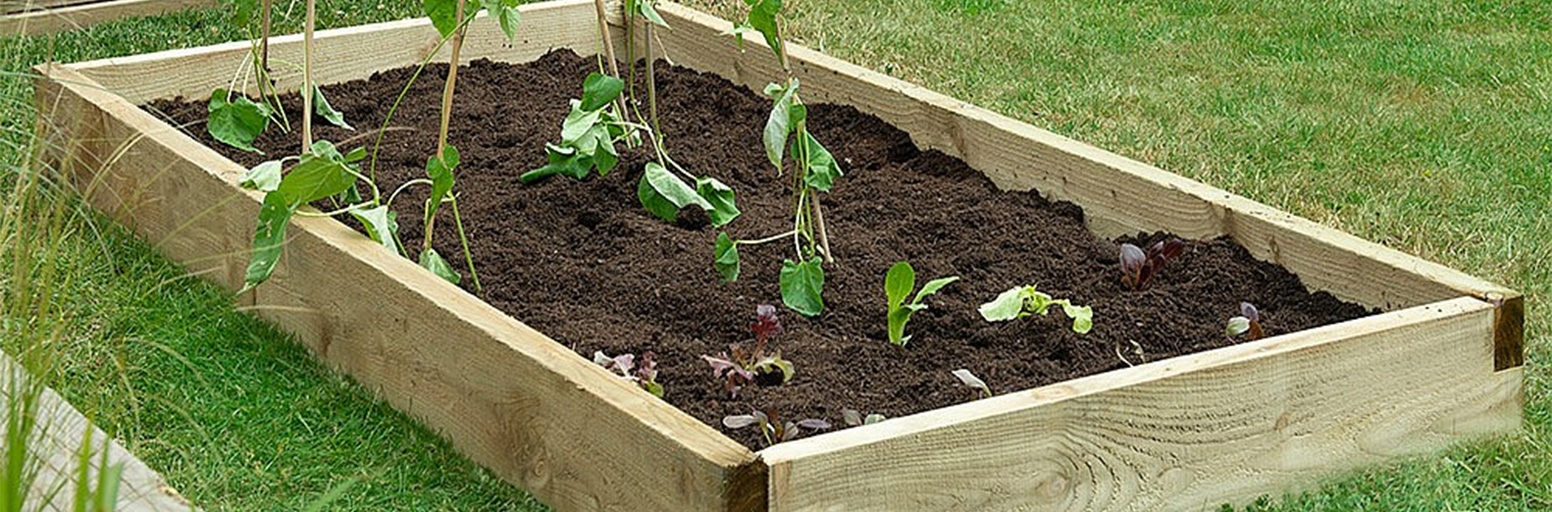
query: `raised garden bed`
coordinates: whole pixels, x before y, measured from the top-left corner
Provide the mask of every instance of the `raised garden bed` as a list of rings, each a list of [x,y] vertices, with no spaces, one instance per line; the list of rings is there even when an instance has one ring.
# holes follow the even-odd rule
[[[218,0],[2,0],[0,4],[0,37],[45,34],[75,29],[123,18],[154,15],[169,12],[214,7]]]
[[[321,356],[444,433],[471,457],[561,510],[1185,509],[1308,485],[1320,476],[1394,457],[1436,449],[1464,437],[1512,430],[1519,425],[1521,300],[1514,292],[795,46],[790,50],[809,101],[852,105],[862,114],[816,105],[835,126],[815,125],[816,133],[861,134],[834,148],[840,157],[897,153],[846,177],[864,194],[834,199],[837,216],[861,224],[845,237],[834,287],[837,320],[789,321],[789,351],[803,346],[861,344],[900,351],[883,341],[878,267],[901,255],[942,266],[926,278],[963,264],[926,251],[877,242],[871,231],[897,229],[897,223],[866,224],[866,198],[902,190],[950,190],[1078,222],[1070,206],[1053,205],[1029,193],[990,193],[976,170],[1005,192],[1036,190],[1043,197],[1078,204],[1083,222],[1099,236],[1169,232],[1195,241],[1190,257],[1222,257],[1217,265],[1276,274],[1245,254],[1292,270],[1308,287],[1360,305],[1335,319],[1361,316],[1363,306],[1384,312],[1291,333],[1332,319],[1303,318],[1294,306],[1271,318],[1292,322],[1272,332],[1280,335],[1065,381],[1066,374],[1006,370],[999,397],[910,414],[970,398],[940,374],[920,384],[941,388],[939,402],[882,405],[899,417],[755,451],[588,361],[571,348],[652,348],[559,305],[495,304],[559,333],[564,346],[331,219],[299,218],[272,281],[237,299],[293,332]],[[234,289],[242,286],[259,196],[236,187],[244,168],[137,106],[173,98],[203,99],[229,79],[249,48],[247,42],[44,69],[55,79],[39,83],[39,107],[70,144],[55,160],[71,164],[91,199],[195,271]],[[324,85],[415,64],[436,45],[437,34],[425,21],[409,21],[319,33],[316,79]],[[590,0],[526,6],[518,40],[509,45],[494,24],[472,24],[464,58],[523,64],[563,47],[588,57],[598,52]],[[769,52],[742,52],[718,35],[729,24],[671,4],[659,8],[673,29],[659,33],[674,63],[757,89],[779,71]],[[953,330],[965,322],[952,316],[1004,281],[947,289],[911,327],[920,337],[904,351],[926,355],[966,344],[1057,336],[1058,320],[978,333]],[[695,232],[695,222],[634,224],[625,213],[603,210],[593,224]],[[731,342],[753,301],[706,312]],[[605,190],[588,197],[575,183],[544,184],[550,195],[572,191],[582,199],[621,195],[618,176],[589,183]],[[1103,303],[1102,277],[1080,277],[1058,290]],[[514,290],[576,280],[575,275],[610,267],[588,265],[519,283]],[[1209,347],[1181,340],[1203,328],[1190,325],[1160,337],[1182,353]],[[663,82],[687,91],[717,80],[673,70]],[[709,247],[684,247],[686,267],[708,274]],[[551,137],[562,112],[536,113],[530,132]],[[697,386],[689,376],[670,380],[669,402],[680,404]],[[771,170],[730,164],[719,178],[755,180]],[[371,118],[344,90],[325,88],[342,111]],[[296,61],[299,38],[279,39],[271,46],[280,58]],[[748,219],[761,217],[759,193],[742,186]],[[1185,282],[1221,278],[1186,264],[1175,273]],[[468,75],[532,72],[483,62]],[[694,329],[654,326],[654,338],[690,336]],[[637,235],[643,242],[672,244],[679,232]],[[744,296],[760,293],[760,276],[742,280]],[[537,150],[512,140],[515,163]],[[299,88],[299,77],[276,72],[282,88]],[[925,189],[885,182],[919,175]],[[1096,306],[1096,335],[1104,335],[1106,307]],[[697,412],[702,421],[731,412],[726,408]],[[1311,302],[1310,311],[1333,310],[1335,301]],[[575,84],[575,61],[557,83]],[[1005,262],[968,253],[986,268]],[[467,166],[479,163],[473,146],[465,148]],[[1303,298],[1303,290],[1279,288],[1284,297]],[[548,221],[588,224],[583,215]],[[785,397],[793,407],[808,403],[804,396]],[[1066,348],[1084,349],[1083,340],[1064,340]]]

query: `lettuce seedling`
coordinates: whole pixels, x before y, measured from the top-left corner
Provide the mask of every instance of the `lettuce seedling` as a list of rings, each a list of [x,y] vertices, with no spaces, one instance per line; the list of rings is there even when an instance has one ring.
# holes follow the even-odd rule
[[[1093,325],[1091,307],[1074,305],[1068,299],[1054,299],[1049,295],[1039,292],[1033,285],[1013,288],[1002,293],[991,301],[980,306],[978,311],[986,321],[1008,321],[1036,314],[1045,315],[1051,306],[1059,305],[1067,316],[1072,319],[1072,331],[1082,334],[1089,332]]]
[[[1150,281],[1166,263],[1182,254],[1185,248],[1185,243],[1177,238],[1171,238],[1154,244],[1145,252],[1137,246],[1127,243],[1122,243],[1120,251],[1120,262],[1122,273],[1122,282],[1128,285],[1135,291],[1146,290]]]
[[[951,372],[953,376],[966,386],[979,391],[984,398],[989,398],[994,395],[988,385],[981,379],[976,376],[968,369],[958,369]]]
[[[843,420],[847,426],[853,427],[872,424],[880,422],[886,419],[884,415],[875,413],[864,416],[858,411],[854,409],[842,409]]]
[[[778,411],[773,408],[766,411],[753,410],[751,414],[726,416],[722,421],[723,425],[730,429],[739,429],[757,425],[765,439],[767,447],[779,442],[789,441],[798,437],[804,430],[813,431],[826,430],[831,428],[831,424],[825,420],[812,418],[795,421],[782,421],[778,415]]]
[[[636,383],[645,390],[657,397],[662,398],[664,394],[664,388],[656,381],[657,373],[654,353],[650,351],[642,353],[639,362],[635,355],[629,353],[611,357],[600,351],[596,351],[593,357],[594,362],[620,375],[626,379]]]
[[[888,302],[888,312],[887,317],[889,342],[902,347],[912,338],[903,334],[905,326],[914,312],[929,308],[922,302],[925,297],[935,293],[945,286],[959,280],[958,275],[936,279],[925,284],[910,303],[904,302],[915,287],[915,271],[909,263],[902,261],[894,265],[886,274],[885,289]]]
[[[726,390],[730,396],[736,396],[739,389],[744,385],[756,382],[756,378],[767,377],[785,385],[795,374],[795,366],[789,361],[782,359],[779,351],[766,355],[769,342],[784,330],[776,315],[776,307],[768,305],[759,305],[757,309],[757,320],[750,324],[750,329],[755,333],[756,341],[753,350],[747,352],[737,345],[730,346],[729,351],[721,353],[716,356],[702,355],[702,359],[710,365],[715,378],[724,381]]]
[[[1231,339],[1248,333],[1248,340],[1256,340],[1264,337],[1265,333],[1259,321],[1259,313],[1256,307],[1247,302],[1240,303],[1241,316],[1232,317],[1228,322],[1225,333]]]

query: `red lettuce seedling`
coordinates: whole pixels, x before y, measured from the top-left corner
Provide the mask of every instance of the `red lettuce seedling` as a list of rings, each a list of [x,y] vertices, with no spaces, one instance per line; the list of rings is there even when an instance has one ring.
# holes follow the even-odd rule
[[[1145,252],[1137,246],[1127,243],[1121,244],[1120,257],[1120,262],[1123,275],[1121,280],[1135,291],[1146,290],[1150,281],[1164,265],[1168,261],[1177,257],[1184,252],[1185,243],[1177,238],[1171,238],[1154,244]]]
[[[600,351],[596,351],[593,357],[594,362],[630,381],[634,382],[650,393],[660,398],[664,396],[664,388],[656,381],[657,373],[654,353],[650,351],[643,353],[638,362],[635,355],[629,353],[611,357]]]
[[[804,430],[813,431],[826,430],[831,428],[831,424],[825,420],[812,418],[795,421],[782,422],[778,415],[778,411],[773,408],[766,411],[753,410],[751,414],[726,416],[722,421],[724,426],[730,429],[739,429],[757,425],[765,439],[767,447],[779,442],[789,441],[799,436]]]
[[[1259,321],[1259,313],[1256,307],[1246,301],[1240,304],[1241,316],[1232,317],[1228,322],[1225,333],[1231,339],[1248,332],[1248,340],[1256,340],[1264,337],[1265,333]]]
[[[770,305],[761,305],[757,307],[757,320],[750,324],[750,329],[755,333],[756,339],[753,350],[748,352],[736,345],[730,345],[729,350],[715,356],[704,355],[700,356],[711,366],[715,378],[724,381],[726,389],[730,395],[736,397],[739,389],[744,385],[755,382],[757,378],[767,377],[775,381],[779,376],[779,383],[784,384],[792,379],[796,367],[789,361],[782,359],[779,351],[772,354],[766,355],[769,343],[773,338],[783,332],[783,328],[776,314],[778,309]]]

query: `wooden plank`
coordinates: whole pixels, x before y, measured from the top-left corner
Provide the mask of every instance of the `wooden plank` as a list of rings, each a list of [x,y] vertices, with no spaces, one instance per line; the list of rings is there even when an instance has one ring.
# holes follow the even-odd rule
[[[763,473],[750,470],[755,457],[749,450],[667,404],[333,220],[302,217],[292,222],[286,253],[270,282],[260,288],[249,309],[295,334],[321,358],[383,395],[389,402],[437,430],[465,454],[559,510],[757,510],[746,503],[763,503]],[[37,70],[55,79],[38,83],[40,109],[52,118],[50,160],[67,166],[94,205],[121,220],[173,258],[228,288],[238,287],[261,198],[234,185],[244,169],[70,69],[52,65]]]
[[[232,88],[240,70],[251,65],[251,42],[241,41],[207,47],[175,50],[72,64],[72,68],[137,105],[158,98],[182,97],[196,100],[208,98],[215,88]],[[420,64],[437,46],[441,37],[427,19],[414,19],[317,32],[315,36],[314,79],[322,85],[367,78],[375,72]],[[463,49],[464,62],[481,58],[511,62],[529,62],[556,48],[571,48],[582,54],[597,53],[596,31],[577,28],[597,25],[591,0],[567,0],[521,6],[522,22],[517,41],[509,43],[494,20],[482,19],[470,23]],[[281,64],[302,62],[302,36],[288,35],[271,39],[272,75],[281,91],[300,90],[302,78],[300,68]],[[446,45],[435,55],[434,62],[447,62],[451,49]],[[257,94],[254,84],[247,83],[248,93]]]
[[[1263,494],[1306,488],[1333,473],[1441,448],[1461,438],[1514,431],[1521,421],[1523,368],[1493,372],[1493,305],[1469,297],[1457,299],[1164,361],[778,445],[760,453],[771,469],[771,511],[1004,510],[1197,510],[1250,501]]]
[[[0,37],[45,34],[77,29],[124,18],[148,16],[177,11],[209,8],[218,5],[218,0],[110,0],[106,1],[85,3],[73,2],[54,2],[63,6],[46,5],[44,9],[0,16]]]
[[[1051,198],[1081,204],[1092,229],[1102,236],[1163,230],[1196,240],[1230,235],[1258,258],[1280,264],[1299,275],[1308,286],[1360,304],[1389,310],[1426,304],[1463,295],[1484,298],[1490,293],[1517,296],[1512,290],[1285,213],[1250,200],[1035,127],[955,99],[794,44],[788,48],[807,99],[852,105],[907,131],[918,145],[959,157],[1007,190],[1036,190]],[[673,28],[658,32],[669,57],[677,64],[720,75],[757,90],[780,75],[779,64],[760,38],[746,38],[747,51],[740,53],[729,38],[718,35],[732,26],[729,22],[679,5],[665,4],[659,10]]]
[[[95,425],[52,389],[29,381],[33,378],[7,354],[0,353],[0,408],[0,420],[4,420],[11,410],[7,405],[9,401],[21,397],[17,393],[37,392],[37,423],[31,437],[29,463],[38,470],[29,492],[31,502],[27,504],[29,510],[71,511],[82,447],[89,451],[88,476],[95,483],[105,448],[108,464],[120,467],[120,482],[114,510],[125,512],[188,512],[196,509],[156,472]]]

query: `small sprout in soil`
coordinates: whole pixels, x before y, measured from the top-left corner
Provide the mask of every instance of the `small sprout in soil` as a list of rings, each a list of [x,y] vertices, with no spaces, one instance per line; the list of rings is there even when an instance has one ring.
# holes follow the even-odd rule
[[[757,425],[765,439],[767,446],[797,438],[804,431],[812,431],[827,430],[831,428],[831,424],[825,420],[812,418],[795,421],[782,421],[774,408],[766,411],[753,410],[751,414],[726,416],[722,421],[723,425],[730,429],[739,429]]]
[[[1122,281],[1136,291],[1146,290],[1151,280],[1168,261],[1179,256],[1185,250],[1185,243],[1177,238],[1171,238],[1154,244],[1145,252],[1137,246],[1127,243],[1122,243],[1120,251],[1120,262],[1122,273]]]
[[[1264,337],[1265,333],[1260,323],[1259,312],[1255,306],[1247,302],[1240,303],[1241,316],[1232,317],[1228,322],[1225,333],[1230,340],[1248,332],[1248,340],[1256,340]]]
[[[994,395],[988,385],[981,379],[976,376],[968,369],[957,369],[952,372],[953,376],[966,386],[979,391],[982,397],[989,398]]]
[[[868,425],[884,421],[886,418],[884,415],[875,413],[864,416],[858,411],[854,409],[843,409],[842,412],[844,422],[847,426],[854,427],[864,425]]]
[[[1139,358],[1142,363],[1147,363],[1147,355],[1141,344],[1133,340],[1127,340],[1132,347],[1132,353]],[[1122,352],[1119,341],[1114,347],[1115,353],[1121,361],[1129,367],[1135,366],[1135,364],[1125,356]]]
[[[782,359],[779,351],[766,355],[769,342],[783,331],[775,306],[761,305],[757,307],[757,320],[750,324],[750,329],[755,333],[756,341],[752,351],[746,352],[737,345],[730,346],[729,351],[714,356],[704,355],[700,356],[711,366],[715,378],[724,381],[724,387],[730,396],[736,396],[741,386],[758,381],[785,384],[795,375],[795,366],[789,361]]]
[[[1091,307],[1074,305],[1068,299],[1054,299],[1049,295],[1036,291],[1035,286],[1023,286],[1007,290],[989,302],[980,306],[979,312],[986,321],[1007,321],[1036,314],[1045,315],[1051,306],[1059,305],[1067,316],[1072,319],[1072,330],[1080,334],[1089,332],[1093,325]]]
[[[887,320],[889,341],[898,346],[904,346],[912,337],[904,335],[904,329],[912,314],[920,310],[927,309],[927,305],[922,303],[925,297],[935,293],[945,286],[958,280],[959,276],[951,276],[937,279],[927,282],[909,303],[904,302],[915,288],[915,271],[909,263],[904,261],[894,264],[886,275],[885,288],[888,304]]]
[[[596,351],[593,357],[594,362],[620,375],[626,379],[636,383],[645,390],[657,397],[662,398],[665,390],[656,380],[657,374],[655,359],[655,353],[649,351],[643,353],[638,361],[635,355],[629,353],[611,357],[600,351]]]

